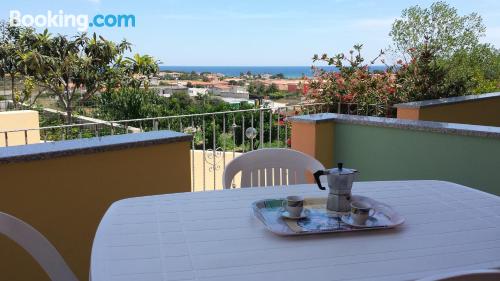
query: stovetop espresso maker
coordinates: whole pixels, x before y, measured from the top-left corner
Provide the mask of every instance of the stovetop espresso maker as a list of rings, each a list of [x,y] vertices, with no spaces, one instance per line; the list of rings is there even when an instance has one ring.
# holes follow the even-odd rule
[[[338,167],[333,169],[324,170],[320,170],[314,173],[314,177],[316,182],[318,186],[321,190],[327,189],[321,185],[320,176],[327,176],[328,185],[329,189],[329,193],[327,203],[327,210],[335,212],[346,212],[350,211],[351,193],[352,185],[359,171],[353,169],[343,168],[343,163],[338,163]]]

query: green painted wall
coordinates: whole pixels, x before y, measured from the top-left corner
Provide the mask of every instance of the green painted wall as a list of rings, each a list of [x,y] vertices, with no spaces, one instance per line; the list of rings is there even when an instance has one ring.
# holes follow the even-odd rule
[[[422,179],[443,180],[457,183],[495,194],[500,196],[500,139],[452,135],[446,134],[417,131],[405,129],[388,128],[337,123],[335,127],[335,138],[334,161],[339,162],[344,162],[346,167],[355,168],[360,171],[359,180],[363,181],[384,180],[401,180]]]

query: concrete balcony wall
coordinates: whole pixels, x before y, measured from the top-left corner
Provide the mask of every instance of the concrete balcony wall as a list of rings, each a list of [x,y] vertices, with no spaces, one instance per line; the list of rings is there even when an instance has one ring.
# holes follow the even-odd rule
[[[371,117],[330,114],[318,114],[292,118],[292,148],[310,154],[321,161],[328,167],[333,167],[335,162],[343,162],[346,167],[355,168],[360,171],[359,181],[387,180],[442,180],[451,181],[491,193],[500,195],[500,128],[492,127],[422,121],[416,121]],[[312,144],[322,142],[313,149]],[[296,141],[303,138],[307,140]]]
[[[406,103],[394,105],[397,109],[397,118],[401,119],[420,120],[444,122],[481,125],[490,126],[500,126],[500,93],[491,93],[480,95],[473,95],[457,97]]]
[[[0,211],[19,217],[35,227],[51,241],[63,256],[80,280],[88,280],[91,245],[99,222],[110,204],[118,200],[129,197],[190,191],[190,152],[191,136],[168,131],[153,132],[96,138],[0,148]],[[49,280],[44,273],[29,255],[7,238],[0,236],[0,271],[2,280]]]
[[[4,131],[8,131],[28,128],[33,129],[39,128],[39,115],[37,111],[29,110],[23,110],[17,111],[0,112],[0,132]],[[7,138],[8,146],[23,145],[27,143],[29,144],[38,143],[40,142],[40,135],[39,130],[32,130],[25,133],[24,131],[18,132],[13,132],[7,133]],[[5,133],[0,133],[0,147],[6,147]]]

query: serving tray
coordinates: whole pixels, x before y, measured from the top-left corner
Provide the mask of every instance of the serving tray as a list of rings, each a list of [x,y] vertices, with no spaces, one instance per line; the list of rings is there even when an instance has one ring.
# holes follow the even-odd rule
[[[404,218],[389,206],[368,197],[363,196],[353,195],[351,200],[365,202],[371,205],[374,211],[372,218],[373,222],[370,227],[355,227],[343,222],[341,216],[349,213],[330,212],[325,209],[327,198],[323,197],[304,198],[304,207],[310,210],[309,216],[303,219],[295,220],[283,218],[281,215],[282,205],[284,198],[276,199],[267,199],[256,201],[252,205],[255,216],[261,221],[268,230],[276,234],[285,236],[296,235],[358,231],[393,228],[404,223]]]

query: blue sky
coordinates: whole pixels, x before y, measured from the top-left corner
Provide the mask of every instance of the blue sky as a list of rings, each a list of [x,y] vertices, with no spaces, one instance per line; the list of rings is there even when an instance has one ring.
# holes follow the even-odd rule
[[[134,52],[146,53],[154,56],[167,65],[234,65],[238,66],[255,65],[311,65],[311,56],[316,53],[335,53],[349,50],[354,43],[364,43],[364,54],[370,59],[382,48],[386,48],[390,43],[389,33],[391,24],[400,14],[402,9],[416,4],[427,7],[434,1],[379,0],[377,1],[367,0],[218,0],[207,1],[201,0],[166,0],[162,1],[138,0],[55,0],[47,1],[25,0],[12,1],[2,0],[0,11],[0,19],[8,19],[10,10],[19,10],[23,14],[47,14],[47,10],[58,11],[62,9],[65,14],[134,14],[136,18],[136,28],[93,28],[88,31],[95,31],[108,39],[119,40],[125,38],[133,43]],[[458,9],[461,15],[476,11],[482,16],[488,32],[483,41],[492,43],[500,48],[500,0],[465,0],[447,2]],[[54,33],[75,34],[77,29],[63,28],[51,28],[50,32]]]

